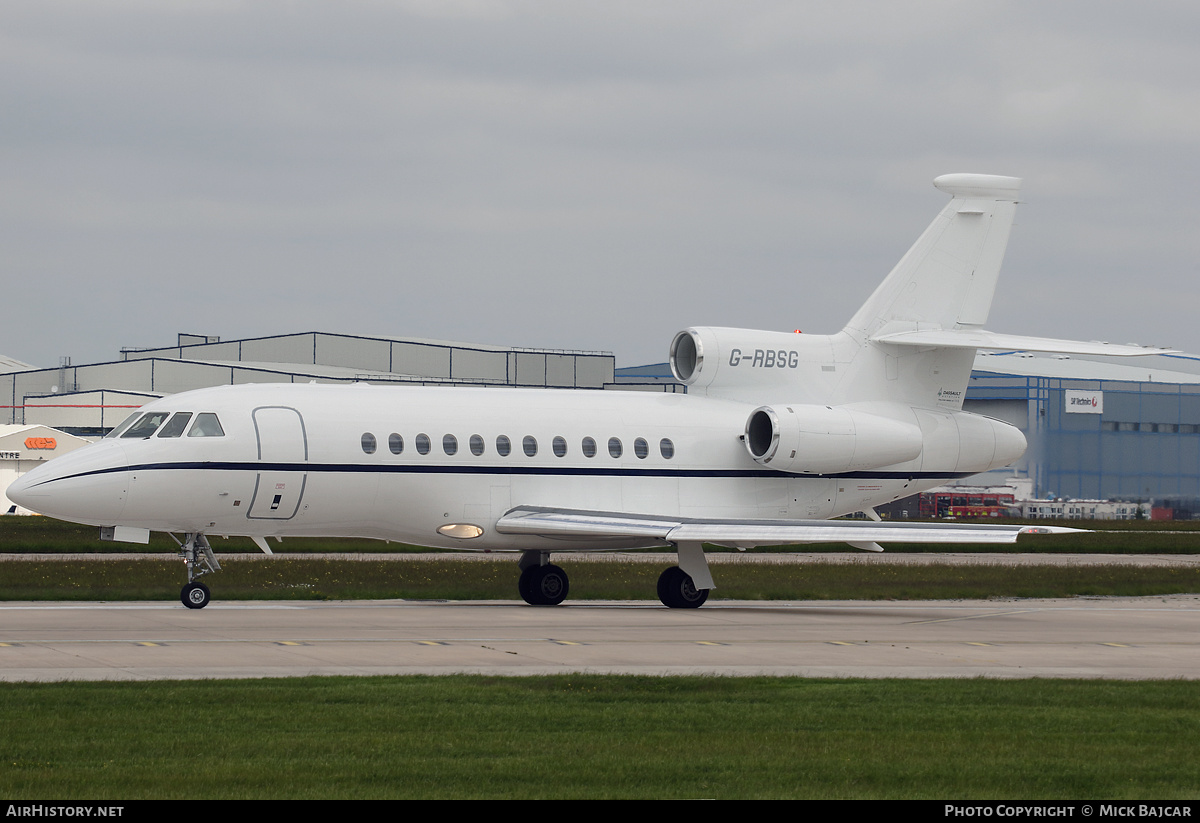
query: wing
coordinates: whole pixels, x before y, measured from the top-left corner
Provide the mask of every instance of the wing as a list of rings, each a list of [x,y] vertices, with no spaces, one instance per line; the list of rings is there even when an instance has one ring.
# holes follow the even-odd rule
[[[667,543],[704,542],[742,547],[811,543],[847,543],[864,550],[881,551],[879,543],[952,543],[983,544],[1014,543],[1021,534],[1071,533],[1086,531],[1063,527],[883,522],[851,520],[733,520],[659,517],[643,515],[534,507],[518,507],[505,514],[496,524],[497,531],[507,534],[523,534],[562,539],[595,540],[640,538]]]

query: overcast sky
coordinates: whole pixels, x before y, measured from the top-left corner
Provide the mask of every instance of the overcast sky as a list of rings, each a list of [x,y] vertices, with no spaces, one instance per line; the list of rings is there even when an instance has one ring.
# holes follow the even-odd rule
[[[116,359],[120,346],[170,345],[181,330],[230,338],[312,330],[615,352],[619,366],[663,361],[673,332],[692,324],[826,332],[837,331],[946,202],[930,180],[949,171],[1022,176],[1026,185],[988,328],[994,331],[1174,346],[1200,354],[1200,3],[658,2],[383,0],[211,2],[6,0],[0,7],[0,242],[5,311],[0,353],[42,366]]]

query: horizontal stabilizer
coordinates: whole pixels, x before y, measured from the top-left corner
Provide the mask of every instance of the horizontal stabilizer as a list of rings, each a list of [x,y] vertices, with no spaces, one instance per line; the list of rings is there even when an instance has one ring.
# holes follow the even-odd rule
[[[507,534],[523,534],[557,538],[595,539],[642,538],[672,543],[691,541],[745,546],[843,542],[868,550],[867,543],[966,543],[983,544],[1014,543],[1021,533],[1073,533],[1085,530],[1060,527],[882,522],[855,520],[727,520],[659,517],[616,513],[524,507],[511,510],[497,522],[497,531]]]
[[[878,335],[871,338],[874,342],[915,347],[924,347],[1030,351],[1088,355],[1137,356],[1178,353],[1178,350],[1130,345],[1117,345],[1101,342],[1087,342],[994,333],[986,330],[956,329],[932,329]]]

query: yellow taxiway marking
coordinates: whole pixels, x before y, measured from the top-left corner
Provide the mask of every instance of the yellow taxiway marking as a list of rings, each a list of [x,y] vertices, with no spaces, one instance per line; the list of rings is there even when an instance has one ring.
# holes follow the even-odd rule
[[[1131,648],[1130,644],[1126,644],[1113,642],[1103,642],[1099,644],[1102,645],[1111,647],[1124,648]]]
[[[709,641],[696,641],[696,645],[717,646],[724,646],[729,644],[721,642]]]
[[[558,645],[571,646],[580,646],[585,645],[578,642],[563,640],[558,640],[552,639],[549,641]]]
[[[848,646],[852,646],[856,645],[855,643],[843,641],[828,641],[829,644],[833,645]]]
[[[293,641],[277,641],[275,645],[288,646],[303,646],[308,644],[303,642]]]
[[[967,641],[966,645],[990,647],[996,644],[991,643],[974,641]]]
[[[148,647],[154,647],[164,645],[166,645],[161,643],[149,641],[139,641],[134,644],[136,645]]]
[[[445,646],[450,644],[443,641],[425,640],[417,641],[415,642],[419,645],[434,646]]]

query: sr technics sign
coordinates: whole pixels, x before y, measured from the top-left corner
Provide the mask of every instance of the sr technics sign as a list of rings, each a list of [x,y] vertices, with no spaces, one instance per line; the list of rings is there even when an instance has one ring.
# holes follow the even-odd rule
[[[1101,414],[1103,410],[1103,396],[1101,391],[1090,392],[1071,390],[1065,390],[1065,412],[1073,413]]]

